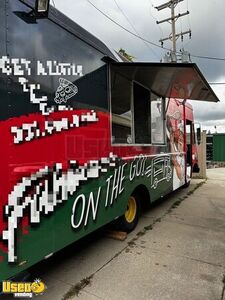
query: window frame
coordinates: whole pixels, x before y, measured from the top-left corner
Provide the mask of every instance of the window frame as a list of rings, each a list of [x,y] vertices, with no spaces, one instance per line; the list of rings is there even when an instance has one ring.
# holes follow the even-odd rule
[[[143,145],[147,146],[152,145],[152,141],[151,126],[150,129],[150,137],[151,143],[145,143],[141,144],[139,143],[135,143],[135,132],[134,115],[134,83],[140,86],[149,91],[149,100],[150,109],[149,107],[150,115],[148,115],[148,119],[150,116],[150,127],[151,125],[151,90],[147,87],[139,82],[135,80],[132,80],[131,83],[131,104],[132,122],[132,130],[131,128],[132,136],[132,141],[134,141],[134,144],[132,145]]]
[[[149,88],[144,85],[138,81],[134,80],[131,80],[130,82],[131,96],[130,100],[131,106],[131,112],[132,116],[131,123],[131,133],[132,143],[119,143],[113,142],[113,123],[112,102],[112,85],[111,68],[109,68],[108,79],[109,85],[108,89],[109,93],[109,109],[110,117],[109,115],[110,125],[110,138],[111,146],[114,147],[141,147],[162,146],[166,146],[166,121],[165,123],[166,117],[166,107],[165,103],[166,99],[163,97],[159,96],[162,98],[163,116],[163,136],[164,142],[162,143],[152,143],[152,128],[150,128],[151,130],[150,136],[151,138],[151,143],[145,144],[147,143],[135,143],[135,136],[134,117],[134,102],[133,87],[133,83],[135,83],[141,86],[149,91],[150,101],[149,99],[150,109],[150,127],[151,125],[151,95],[152,93],[157,96],[158,96],[158,95]]]
[[[152,91],[150,92],[152,93],[156,96],[162,99],[162,106],[163,114],[162,112],[163,128],[163,143],[153,143],[152,140],[152,126],[151,129],[151,144],[155,146],[156,144],[156,146],[161,145],[159,146],[164,145],[162,146],[166,145],[166,102],[165,104],[166,100],[166,99],[162,97],[157,95],[157,94]],[[152,109],[151,112],[152,114]],[[152,118],[151,119],[152,121]]]

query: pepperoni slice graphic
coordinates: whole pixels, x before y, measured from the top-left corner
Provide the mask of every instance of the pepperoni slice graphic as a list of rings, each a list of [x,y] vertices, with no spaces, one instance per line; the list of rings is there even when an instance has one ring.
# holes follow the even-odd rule
[[[76,94],[77,94],[78,90],[77,86],[75,85],[71,82],[63,78],[60,78],[59,81],[60,84],[56,92],[54,101],[58,104],[65,103],[67,103],[67,100],[71,98]]]

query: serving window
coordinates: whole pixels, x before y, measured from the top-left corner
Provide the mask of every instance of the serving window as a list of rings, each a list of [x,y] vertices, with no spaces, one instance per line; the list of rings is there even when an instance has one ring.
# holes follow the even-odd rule
[[[112,79],[111,107],[112,115],[112,144],[132,144],[132,128],[131,97],[132,93],[131,92],[131,86],[132,88],[131,82],[124,77],[120,75],[116,73]]]
[[[164,127],[165,127],[164,114],[164,101],[153,93],[149,88],[134,80],[131,80],[122,74],[113,72],[111,74],[111,103],[112,125],[112,144],[139,145],[164,144],[165,140]]]
[[[160,97],[159,97],[153,93],[151,93],[151,130],[152,144],[164,144],[165,140],[165,121],[164,123],[165,115],[164,102],[162,98]]]
[[[196,100],[214,102],[218,102],[219,100],[198,68],[195,64],[187,63],[188,64],[180,63],[158,63],[132,62],[112,62],[110,59],[109,68],[111,90],[110,88],[112,123],[112,143],[124,145],[130,144],[137,145],[147,145],[151,144],[158,145],[165,145],[165,99],[169,98]]]
[[[133,139],[135,144],[151,144],[151,127],[150,112],[151,108],[150,99],[150,91],[146,88],[135,82],[133,82],[133,121],[134,135],[134,139]]]

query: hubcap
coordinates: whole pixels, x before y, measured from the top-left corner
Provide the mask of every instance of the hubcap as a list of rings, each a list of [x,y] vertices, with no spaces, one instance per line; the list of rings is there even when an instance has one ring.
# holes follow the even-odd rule
[[[136,215],[137,209],[136,201],[134,197],[131,196],[128,201],[127,208],[127,210],[125,214],[125,218],[128,223],[132,223],[134,220]]]

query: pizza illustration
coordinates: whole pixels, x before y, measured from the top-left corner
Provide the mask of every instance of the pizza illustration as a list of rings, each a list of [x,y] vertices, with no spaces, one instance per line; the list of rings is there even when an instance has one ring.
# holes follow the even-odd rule
[[[71,82],[70,81],[63,78],[60,78],[59,81],[59,86],[57,89],[54,100],[57,104],[66,103],[67,103],[67,100],[71,98],[76,94],[77,94],[78,90],[77,86],[75,85]]]

